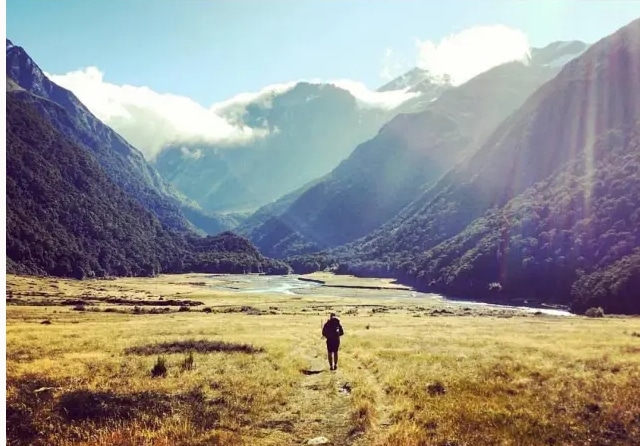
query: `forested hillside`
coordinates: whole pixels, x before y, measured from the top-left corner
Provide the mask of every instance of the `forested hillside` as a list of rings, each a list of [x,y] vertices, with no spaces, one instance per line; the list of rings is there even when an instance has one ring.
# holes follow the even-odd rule
[[[208,234],[215,234],[231,228],[231,223],[221,216],[206,214],[193,203],[175,191],[144,158],[142,154],[119,135],[92,114],[78,99],[74,94],[51,81],[23,48],[16,46],[7,39],[6,46],[7,78],[13,80],[23,89],[35,95],[38,99],[31,102],[53,127],[76,145],[94,154],[96,160],[109,178],[131,197],[137,201],[144,207],[157,215],[161,222],[177,230],[193,229],[194,225]],[[190,215],[188,220],[184,214]]]
[[[471,296],[492,299],[516,298],[565,303],[569,300],[574,311],[600,306],[612,312],[629,313],[640,311],[640,165],[640,125],[633,130],[612,132],[599,139],[593,146],[593,162],[582,157],[556,175],[536,185],[510,201],[502,208],[476,220],[459,234],[401,266],[398,273],[421,288],[441,291],[462,296]]]
[[[369,236],[334,252],[332,258],[342,260],[342,269],[362,274],[389,275],[416,283],[422,288],[463,296],[503,299],[516,297],[570,303],[578,309],[599,303],[611,311],[640,312],[637,295],[632,290],[639,274],[638,201],[638,126],[640,112],[640,20],[595,44],[581,56],[567,65],[558,76],[535,93],[517,112],[504,122],[473,157],[450,172],[393,220]]]
[[[43,100],[17,88],[7,93],[7,236],[7,272],[82,277],[113,275],[151,275],[161,272],[288,272],[286,264],[266,259],[246,240],[229,233],[214,237],[201,238],[188,232],[178,233],[162,225],[156,217],[131,198],[112,182],[89,152],[63,137],[36,109]]]

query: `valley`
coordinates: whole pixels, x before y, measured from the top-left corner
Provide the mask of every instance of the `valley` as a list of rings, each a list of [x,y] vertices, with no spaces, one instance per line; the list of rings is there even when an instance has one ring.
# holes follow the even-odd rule
[[[6,198],[0,213],[5,225],[6,436],[8,446],[250,446],[274,445],[409,446],[640,446],[640,18],[624,1],[565,2],[557,8],[530,2],[488,2],[458,11],[454,2],[351,2],[253,2],[251,9],[235,2],[65,2],[8,1],[6,52]],[[327,360],[340,347],[337,371]]]

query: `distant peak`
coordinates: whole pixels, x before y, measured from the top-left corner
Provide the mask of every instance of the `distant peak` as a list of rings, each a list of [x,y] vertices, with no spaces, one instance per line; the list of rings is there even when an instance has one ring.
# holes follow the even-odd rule
[[[8,51],[10,49],[15,46],[12,42],[12,41],[7,38],[6,41],[6,50]]]
[[[589,44],[576,40],[571,41],[555,41],[541,48],[533,48],[531,52],[531,60],[533,64],[558,68],[562,66],[581,54],[589,48]]]
[[[557,41],[553,42],[542,48],[542,50],[566,51],[579,50],[589,45],[584,42],[576,40],[571,41]]]
[[[415,67],[410,70],[390,81],[378,89],[379,92],[402,90],[414,91],[417,86],[426,83],[443,85],[450,84],[450,77],[446,75],[436,75],[425,69],[419,67]]]

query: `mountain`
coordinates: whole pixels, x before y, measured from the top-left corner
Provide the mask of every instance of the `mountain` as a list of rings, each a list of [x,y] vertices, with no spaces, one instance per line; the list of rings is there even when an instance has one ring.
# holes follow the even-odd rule
[[[317,184],[323,181],[325,177],[321,177],[290,193],[268,204],[263,206],[246,218],[234,229],[240,235],[247,236],[255,231],[273,217],[278,216],[285,212],[289,206],[308,190]]]
[[[336,251],[335,256],[347,260],[342,269],[363,274],[386,274],[417,284],[420,288],[458,296],[499,300],[522,299],[569,303],[576,312],[597,304],[612,312],[640,312],[640,302],[636,291],[640,278],[640,70],[640,20],[636,20],[612,35],[596,43],[581,55],[567,64],[557,76],[533,94],[517,111],[501,124],[474,155],[457,166],[392,220],[366,237]]]
[[[381,92],[399,90],[404,90],[410,93],[420,93],[399,106],[397,110],[398,114],[403,113],[417,112],[421,111],[429,105],[429,103],[437,98],[443,93],[452,87],[451,80],[449,76],[437,76],[424,69],[415,66],[414,68],[392,80],[378,89],[377,91]]]
[[[558,68],[563,66],[587,50],[588,46],[584,42],[578,41],[556,41],[542,48],[533,48],[531,51],[531,58],[536,64]]]
[[[285,91],[274,93],[268,98],[253,101],[240,110],[234,109],[225,116],[240,125],[268,130],[269,136],[233,147],[198,145],[183,145],[165,148],[154,160],[157,170],[180,191],[209,211],[252,211],[328,173],[360,143],[374,136],[382,124],[397,114],[396,105],[374,105],[358,99],[348,90],[332,84],[300,82]],[[396,102],[405,92],[378,93]]]
[[[147,276],[162,272],[262,272],[287,273],[287,265],[263,257],[247,240],[227,232],[215,237],[201,237],[167,228],[150,212],[116,185],[88,151],[60,133],[40,110],[43,99],[24,90],[8,79],[6,101],[7,124],[6,165],[6,186],[7,230],[6,235],[7,273],[46,274],[79,278],[110,275],[127,276]],[[60,105],[51,104],[58,109],[57,117],[67,113]]]
[[[479,146],[499,124],[520,106],[539,87],[554,76],[559,70],[544,65],[534,58],[529,64],[514,62],[501,65],[477,76],[461,86],[447,90],[421,112],[401,114],[385,124],[376,137],[358,146],[353,153],[326,177],[303,193],[283,211],[274,216],[259,227],[244,232],[265,254],[276,257],[284,257],[316,251],[344,244],[364,236],[395,216],[430,184],[434,182]]]
[[[16,46],[7,38],[6,45],[6,70],[7,78],[11,79],[23,89],[37,96],[34,105],[60,132],[80,146],[91,152],[110,178],[128,194],[133,197],[146,208],[154,212],[162,222],[175,229],[188,230],[196,226],[205,232],[212,234],[222,232],[230,227],[223,217],[205,214],[195,203],[191,203],[172,188],[144,158],[142,154],[111,129],[90,113],[74,94],[49,80],[23,48]]]
[[[433,80],[433,78],[429,71],[416,67],[415,67],[405,73],[393,79],[378,89],[379,92],[412,89],[418,85],[426,81],[428,82]]]

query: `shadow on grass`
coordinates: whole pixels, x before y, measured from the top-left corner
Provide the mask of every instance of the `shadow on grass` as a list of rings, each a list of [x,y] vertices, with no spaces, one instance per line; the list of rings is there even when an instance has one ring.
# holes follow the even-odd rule
[[[65,393],[60,399],[58,407],[62,415],[69,420],[101,420],[105,419],[126,420],[141,412],[158,416],[170,414],[172,410],[170,397],[165,394],[149,391],[127,394],[119,394],[109,391],[94,391],[81,389]]]
[[[231,353],[235,352],[249,354],[261,353],[265,350],[260,347],[255,347],[249,344],[232,343],[221,341],[197,340],[185,340],[183,341],[175,341],[135,346],[125,349],[125,354],[149,355],[153,355],[179,353],[187,353],[191,352],[204,353],[220,352]]]
[[[56,444],[61,439],[78,441],[90,439],[98,427],[127,422],[145,422],[150,429],[157,429],[164,420],[178,413],[198,432],[207,432],[220,426],[220,411],[228,407],[228,402],[223,398],[212,399],[207,397],[201,388],[194,388],[184,392],[171,394],[155,391],[120,393],[109,390],[95,390],[83,388],[64,391],[73,383],[65,380],[59,381],[40,375],[26,375],[19,378],[10,377],[7,382],[8,390],[6,413],[6,432],[9,445],[41,445]]]

